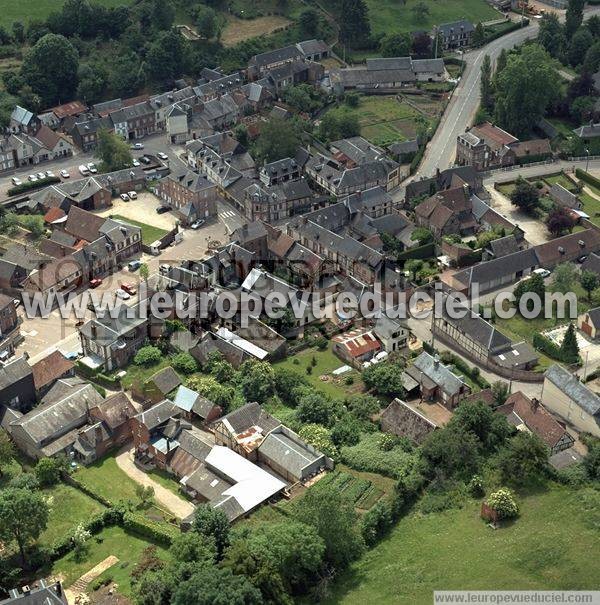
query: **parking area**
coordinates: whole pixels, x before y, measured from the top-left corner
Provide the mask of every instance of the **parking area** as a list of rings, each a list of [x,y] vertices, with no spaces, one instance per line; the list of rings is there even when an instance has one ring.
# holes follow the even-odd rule
[[[104,217],[112,215],[118,215],[122,217],[127,218],[169,231],[176,225],[177,219],[174,214],[169,212],[161,214],[156,213],[156,209],[162,205],[162,201],[152,193],[147,191],[139,191],[135,200],[124,201],[119,197],[112,199],[112,207],[94,213]]]

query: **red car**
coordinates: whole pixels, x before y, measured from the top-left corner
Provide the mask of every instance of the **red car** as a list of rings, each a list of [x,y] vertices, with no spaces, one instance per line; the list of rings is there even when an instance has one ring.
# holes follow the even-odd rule
[[[98,278],[93,278],[95,279],[90,280],[89,287],[92,288],[96,288],[102,284],[102,279]]]
[[[133,284],[127,283],[122,283],[120,287],[123,290],[132,296],[136,294],[137,291]]]

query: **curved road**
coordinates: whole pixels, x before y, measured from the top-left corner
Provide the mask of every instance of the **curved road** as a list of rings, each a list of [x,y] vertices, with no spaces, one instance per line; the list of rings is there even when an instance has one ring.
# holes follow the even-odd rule
[[[503,49],[508,50],[536,36],[539,28],[539,20],[531,19],[530,25],[522,28],[493,41],[484,47],[465,53],[463,57],[466,63],[464,72],[455,90],[434,136],[428,145],[423,159],[419,168],[411,180],[432,176],[438,168],[442,170],[452,166],[455,158],[456,138],[470,125],[479,105],[480,94],[481,65],[484,55],[489,54],[493,65]],[[585,11],[585,19],[600,12],[600,7],[593,7]]]

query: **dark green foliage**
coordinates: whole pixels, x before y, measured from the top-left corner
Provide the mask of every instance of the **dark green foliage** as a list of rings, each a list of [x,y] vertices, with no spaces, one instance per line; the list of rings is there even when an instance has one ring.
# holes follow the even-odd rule
[[[577,341],[574,324],[570,323],[561,344],[560,351],[562,359],[565,363],[576,363],[580,360],[579,353],[579,347]]]
[[[364,540],[367,546],[371,547],[389,531],[393,523],[393,516],[391,508],[386,500],[380,500],[368,511],[364,514],[361,520],[361,532]]]
[[[527,212],[533,212],[537,207],[539,203],[539,193],[536,187],[520,176],[517,179],[514,190],[511,192],[510,197],[511,201],[514,205]]]
[[[503,481],[517,485],[522,485],[540,478],[546,469],[549,452],[547,447],[536,434],[519,431],[515,436],[511,438],[499,453],[495,463],[501,474]]]
[[[293,120],[285,120],[275,117],[262,125],[260,133],[254,149],[254,154],[257,160],[270,162],[289,157],[294,157],[301,143],[300,138],[300,129],[297,123]]]
[[[543,278],[537,274],[533,274],[518,284],[514,291],[515,303],[518,309],[523,296],[528,293],[532,293],[538,296],[543,304],[545,293],[545,286]],[[534,307],[532,301],[527,301],[527,309],[530,310]]]
[[[212,508],[209,504],[201,504],[196,508],[194,516],[193,530],[210,539],[214,540],[218,561],[222,558],[224,550],[229,544],[229,535],[230,529],[229,522],[225,514],[221,510]]]
[[[158,363],[162,357],[162,353],[157,347],[151,346],[144,346],[137,352],[134,358],[134,363],[137,365],[149,366],[154,365]]]
[[[370,366],[363,371],[363,380],[366,386],[381,395],[386,395],[392,397],[403,397],[405,391],[402,382],[402,375],[403,365],[399,362],[386,361]]]
[[[188,375],[193,373],[198,370],[198,364],[195,358],[191,354],[187,353],[179,353],[173,357],[172,361],[172,365],[174,369],[184,374]]]

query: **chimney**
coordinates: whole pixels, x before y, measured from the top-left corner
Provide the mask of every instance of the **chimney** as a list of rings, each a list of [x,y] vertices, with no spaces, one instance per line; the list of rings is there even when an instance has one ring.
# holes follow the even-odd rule
[[[436,370],[439,366],[439,357],[436,353],[434,356],[434,367]]]
[[[96,339],[97,335],[97,327],[95,321],[92,321],[90,328],[91,331],[91,335],[93,339]]]
[[[537,411],[538,408],[540,403],[538,399],[536,398],[532,398],[532,409],[534,412]]]

